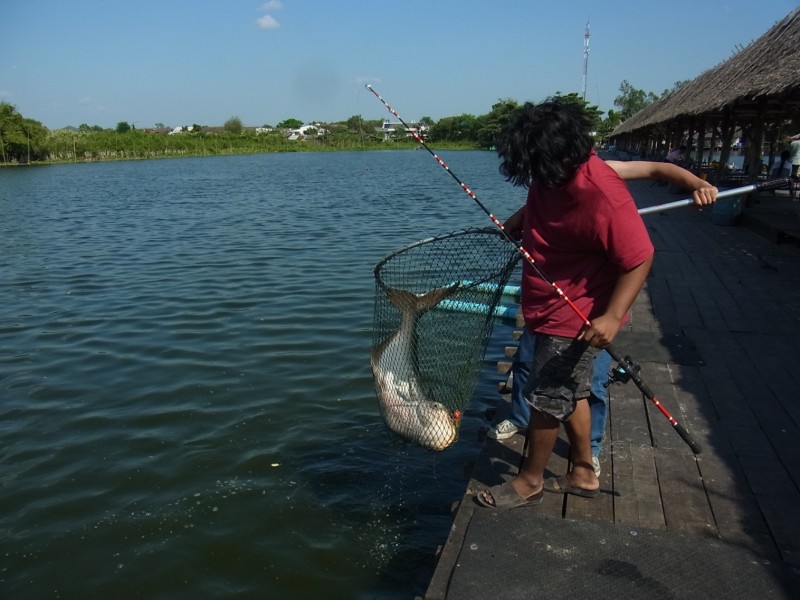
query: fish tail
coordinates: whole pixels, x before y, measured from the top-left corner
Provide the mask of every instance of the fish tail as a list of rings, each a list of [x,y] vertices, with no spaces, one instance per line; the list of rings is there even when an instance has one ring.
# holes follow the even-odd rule
[[[442,300],[456,291],[460,284],[457,283],[447,287],[434,289],[422,294],[417,294],[409,291],[396,288],[387,288],[387,296],[392,304],[402,312],[407,312],[415,314],[419,316],[431,309]]]

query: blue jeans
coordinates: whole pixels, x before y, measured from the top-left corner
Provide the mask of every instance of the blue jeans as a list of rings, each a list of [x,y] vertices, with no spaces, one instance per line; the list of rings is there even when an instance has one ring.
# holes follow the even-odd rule
[[[609,352],[601,351],[594,360],[592,382],[589,403],[591,414],[591,444],[593,456],[599,456],[605,431],[608,412],[608,394],[605,384],[608,380],[612,360]],[[512,366],[513,377],[511,399],[509,414],[507,418],[519,426],[525,427],[529,424],[531,407],[524,398],[523,391],[530,372],[536,340],[536,336],[525,330],[519,341],[519,345]]]

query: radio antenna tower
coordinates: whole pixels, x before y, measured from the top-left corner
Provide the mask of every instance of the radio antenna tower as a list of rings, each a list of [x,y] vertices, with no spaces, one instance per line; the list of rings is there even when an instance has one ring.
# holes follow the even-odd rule
[[[587,81],[588,73],[588,69],[589,51],[590,53],[589,44],[590,32],[589,21],[587,21],[584,37],[584,52],[583,75],[583,80],[582,97],[585,102],[586,97]]]

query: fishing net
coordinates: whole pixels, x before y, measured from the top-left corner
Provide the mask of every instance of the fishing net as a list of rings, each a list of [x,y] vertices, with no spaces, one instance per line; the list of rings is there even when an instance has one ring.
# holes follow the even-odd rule
[[[382,416],[388,427],[402,438],[435,450],[443,450],[456,440],[461,413],[470,399],[480,370],[499,301],[519,256],[518,251],[497,229],[469,229],[420,241],[393,253],[377,264],[374,270],[376,285],[371,362],[376,391]]]

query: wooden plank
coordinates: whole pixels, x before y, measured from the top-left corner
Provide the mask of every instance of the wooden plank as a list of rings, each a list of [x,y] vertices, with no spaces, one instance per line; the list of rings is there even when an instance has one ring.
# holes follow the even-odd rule
[[[655,459],[657,467],[666,524],[668,529],[695,534],[708,534],[719,535],[711,510],[696,460],[690,451],[682,449],[658,448],[655,454]]]
[[[731,447],[719,443],[715,446],[709,445],[698,458],[698,464],[703,480],[709,502],[719,534],[726,541],[751,549],[772,560],[780,558],[777,546],[762,515],[755,497],[749,488],[743,472]]]
[[[752,422],[755,417],[742,392],[732,377],[729,364],[719,358],[720,352],[720,346],[727,343],[719,337],[718,333],[701,330],[688,330],[687,334],[694,340],[704,358],[705,366],[697,372],[707,392],[707,396],[704,400],[709,406],[708,416],[710,421],[713,416],[715,425],[729,422]],[[713,415],[710,411],[713,406]]]
[[[570,495],[565,498],[565,508],[564,517],[579,520],[592,520],[599,521],[614,522],[614,491],[611,470],[601,472],[600,480],[601,492],[595,499],[583,498]]]
[[[613,458],[614,504],[614,521],[621,525],[654,529],[666,529],[655,463],[653,457],[653,448],[649,446],[632,444],[626,441],[615,442]]]
[[[782,465],[776,461],[770,462],[758,458],[740,457],[743,472],[779,550],[783,559],[800,566],[800,514],[797,509],[800,504],[800,493]]]
[[[516,435],[508,440],[501,441],[486,437],[484,441],[467,488],[467,494],[473,496],[484,489],[507,481],[517,474],[522,458],[522,450],[524,443],[523,436]]]
[[[724,438],[730,446],[736,457],[758,458],[765,461],[775,461],[779,458],[766,432],[755,423],[751,421],[725,422],[718,427],[717,432],[720,438]]]
[[[636,527],[640,526],[639,520],[638,503],[634,481],[634,468],[630,442],[624,440],[614,441],[611,462],[613,463],[612,482],[613,512],[614,520],[618,524]]]
[[[654,529],[666,528],[666,524],[662,501],[662,497],[654,459],[655,448],[647,446],[632,446],[631,451],[633,470],[632,476],[637,502],[639,526]]]
[[[653,268],[645,286],[644,290],[650,299],[653,317],[663,330],[672,331],[680,331],[680,326],[676,307],[673,300],[668,282],[672,268],[669,262],[669,257],[662,253],[656,252]]]
[[[771,390],[777,401],[790,417],[793,423],[800,423],[800,404],[794,401],[798,385],[798,381],[794,374],[797,370],[796,349],[792,348],[789,339],[781,340],[782,336],[770,335],[746,334],[744,338],[744,350],[752,363],[763,385]],[[791,340],[796,341],[796,337],[791,335]]]
[[[683,426],[694,441],[698,443],[703,450],[712,442],[711,429],[718,420],[716,410],[710,399],[704,380],[700,374],[701,368],[691,366],[675,364],[668,365],[673,383],[672,387],[676,401],[672,416]]]
[[[652,439],[644,400],[640,391],[630,383],[626,385],[609,387],[609,439],[605,449],[613,450],[618,441],[626,441],[632,444],[652,446]]]

